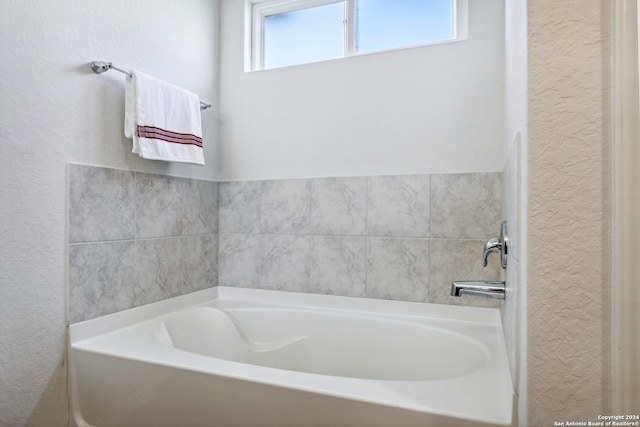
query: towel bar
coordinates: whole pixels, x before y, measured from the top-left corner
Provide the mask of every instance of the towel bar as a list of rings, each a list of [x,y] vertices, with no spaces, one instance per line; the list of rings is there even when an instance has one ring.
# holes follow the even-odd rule
[[[93,61],[91,64],[93,70],[96,74],[100,74],[112,69],[125,74],[130,77],[134,77],[131,72],[121,68],[114,65],[110,62],[100,61]],[[212,106],[209,102],[200,101],[200,109],[202,110],[210,108]]]

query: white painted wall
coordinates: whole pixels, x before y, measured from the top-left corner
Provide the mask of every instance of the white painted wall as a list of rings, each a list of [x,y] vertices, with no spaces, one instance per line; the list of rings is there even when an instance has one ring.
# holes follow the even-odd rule
[[[527,294],[526,290],[527,244],[527,163],[528,146],[527,89],[528,64],[527,59],[527,0],[509,0],[505,4],[505,145],[507,160],[503,177],[505,189],[502,199],[506,202],[504,216],[508,223],[509,249],[506,275],[507,295],[503,311],[503,323],[512,376],[515,390],[518,394],[518,415],[521,425],[527,425],[527,327]]]
[[[501,171],[504,163],[504,0],[469,0],[470,25],[468,41],[413,48],[251,73],[244,73],[244,2],[239,0],[221,0],[221,179],[229,180],[330,176]]]
[[[65,426],[68,415],[64,358],[66,311],[66,170],[68,161],[209,180],[215,179],[216,145],[218,2],[209,0],[136,0],[112,0],[105,2],[78,0],[1,0],[0,5],[0,109],[0,231],[0,426]],[[203,112],[203,127],[207,166],[175,165],[143,160],[132,154],[130,141],[123,138],[124,75],[111,71],[98,77],[87,64],[95,59],[111,61],[126,68],[136,68],[189,89],[215,104],[214,111]]]

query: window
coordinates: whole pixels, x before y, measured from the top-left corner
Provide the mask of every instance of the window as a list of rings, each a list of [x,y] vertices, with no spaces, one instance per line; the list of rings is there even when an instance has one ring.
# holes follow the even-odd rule
[[[246,43],[246,47],[250,55],[246,55],[247,70],[260,70],[307,63],[392,49],[457,40],[466,39],[467,0],[246,0],[247,12],[250,17]]]

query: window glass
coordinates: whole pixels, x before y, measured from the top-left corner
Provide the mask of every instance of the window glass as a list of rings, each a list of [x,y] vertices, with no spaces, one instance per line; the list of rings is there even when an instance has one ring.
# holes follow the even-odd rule
[[[453,7],[453,0],[357,0],[356,23],[356,52],[362,53],[396,48],[454,39]]]
[[[246,70],[260,70],[313,62],[381,51],[455,40],[465,40],[467,36],[467,0],[245,0],[251,13],[251,28],[245,34],[245,45],[251,48],[246,65]]]
[[[264,69],[272,68],[344,57],[344,2],[338,2],[315,7],[265,16],[264,22]]]

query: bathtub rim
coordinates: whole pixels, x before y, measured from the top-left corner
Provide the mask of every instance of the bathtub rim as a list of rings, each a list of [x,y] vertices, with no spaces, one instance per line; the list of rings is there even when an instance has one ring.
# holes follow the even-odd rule
[[[215,287],[97,318],[71,324],[69,336],[70,366],[70,384],[75,385],[72,350],[87,351],[113,357],[120,357],[140,362],[158,364],[172,368],[193,371],[193,366],[189,363],[167,363],[162,360],[169,353],[183,354],[183,350],[157,346],[165,353],[130,356],[124,356],[118,351],[102,351],[85,347],[81,344],[118,330],[144,323],[210,304],[214,300],[240,300],[260,306],[274,305],[299,309],[308,309],[344,313],[355,312],[359,315],[380,317],[433,319],[442,322],[470,323],[498,328],[497,346],[502,347],[492,365],[506,365],[506,378],[500,378],[498,382],[508,387],[510,400],[499,417],[484,418],[453,411],[443,410],[437,405],[415,405],[391,404],[387,401],[354,395],[350,389],[346,392],[336,391],[329,387],[325,390],[312,387],[301,386],[298,378],[309,376],[325,377],[322,375],[283,370],[288,381],[270,381],[259,374],[266,370],[278,369],[243,364],[239,362],[215,359],[223,369],[197,370],[207,374],[218,375],[245,381],[254,381],[278,387],[294,388],[303,391],[414,411],[455,417],[478,422],[492,422],[498,425],[511,425],[513,416],[512,403],[515,399],[505,353],[501,317],[498,309],[383,300],[243,288]],[[404,381],[359,379],[338,377],[330,377],[332,381],[343,381],[347,384],[401,383]],[[440,380],[433,380],[425,382],[452,387],[474,373],[462,377]],[[78,405],[76,390],[72,390],[72,413],[76,420],[83,420]],[[238,375],[234,369],[227,373],[224,369],[240,364],[248,371]],[[209,357],[186,352],[189,360],[203,360]],[[481,372],[477,374],[478,380],[486,379]]]
[[[400,301],[392,300],[281,291],[273,290],[217,286],[187,294],[90,319],[68,324],[74,336],[71,343],[77,342],[96,337],[136,323],[147,321],[186,309],[207,305],[210,301],[218,299],[225,300],[240,299],[262,305],[274,304],[299,308],[321,309],[331,311],[342,312],[354,310],[359,313],[380,316],[397,316],[409,318],[416,316],[433,319],[488,324],[502,324],[499,309],[494,308]]]

